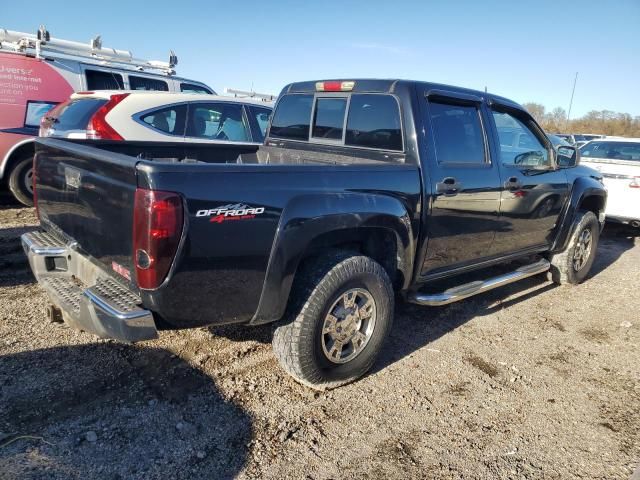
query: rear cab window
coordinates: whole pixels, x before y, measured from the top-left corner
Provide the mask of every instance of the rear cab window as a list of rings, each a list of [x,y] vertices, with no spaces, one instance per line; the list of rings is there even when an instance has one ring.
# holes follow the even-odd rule
[[[342,141],[344,129],[344,121],[347,103],[347,98],[318,97],[316,100],[313,123],[312,137],[321,139]]]
[[[280,139],[372,149],[403,152],[402,128],[399,105],[395,97],[389,94],[349,93],[333,93],[319,92],[315,94],[286,94],[280,100],[273,115],[269,136]]]
[[[392,95],[364,94],[354,94],[351,98],[346,133],[345,144],[353,146],[398,151],[403,151],[401,124],[399,108],[397,100]]]
[[[314,96],[311,94],[293,94],[289,95],[285,95],[280,101],[275,111],[271,126],[269,135],[273,137],[284,139],[304,141],[308,141],[311,119],[311,115]]]

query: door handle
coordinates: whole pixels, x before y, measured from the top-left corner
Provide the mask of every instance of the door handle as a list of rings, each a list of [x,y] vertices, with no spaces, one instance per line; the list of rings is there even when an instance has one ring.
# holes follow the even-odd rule
[[[517,177],[513,176],[504,182],[504,188],[508,190],[516,190],[521,189],[522,185],[518,179]]]
[[[462,184],[458,182],[455,178],[451,177],[446,177],[440,182],[436,183],[436,192],[442,194],[449,196],[457,195],[462,188]]]

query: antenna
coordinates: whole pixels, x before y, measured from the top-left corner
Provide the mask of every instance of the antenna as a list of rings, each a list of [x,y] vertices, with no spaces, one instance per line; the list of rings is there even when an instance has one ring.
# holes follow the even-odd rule
[[[578,76],[578,72],[577,71],[575,75],[574,82],[571,97],[567,115],[566,128],[568,129],[573,100],[577,81]]]

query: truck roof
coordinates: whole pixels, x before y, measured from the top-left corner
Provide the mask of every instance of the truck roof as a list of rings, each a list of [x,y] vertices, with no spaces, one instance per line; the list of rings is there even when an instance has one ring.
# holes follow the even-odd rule
[[[372,93],[393,93],[401,85],[421,85],[427,90],[444,90],[497,100],[504,104],[523,110],[525,109],[516,102],[504,97],[482,91],[449,85],[415,80],[396,79],[348,78],[350,79],[326,79],[291,83],[283,88],[282,94],[289,93],[296,93],[317,92],[316,84],[320,82],[354,82],[351,92]]]

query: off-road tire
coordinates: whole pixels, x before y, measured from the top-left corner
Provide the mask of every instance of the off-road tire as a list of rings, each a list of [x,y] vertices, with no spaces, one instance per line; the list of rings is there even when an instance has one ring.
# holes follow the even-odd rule
[[[578,211],[573,224],[569,240],[566,248],[561,252],[550,256],[550,261],[551,265],[550,272],[552,281],[558,284],[578,284],[585,280],[594,262],[599,241],[600,227],[597,217],[592,211]],[[574,267],[574,256],[581,235],[586,229],[590,229],[592,242],[588,259],[582,268],[578,270]]]
[[[29,155],[29,156],[22,158],[14,165],[9,174],[8,184],[10,190],[16,199],[21,203],[26,206],[32,207],[34,204],[33,195],[25,183],[25,177],[33,165],[33,155]]]
[[[352,382],[366,373],[374,363],[392,326],[394,307],[394,294],[391,282],[383,267],[371,258],[353,253],[337,252],[306,264],[296,276],[287,313],[281,323],[277,325],[273,338],[273,350],[284,370],[300,383],[317,390],[326,390]],[[375,324],[369,340],[357,356],[346,363],[338,364],[329,361],[322,348],[322,329],[328,311],[341,294],[353,288],[366,290],[374,300],[376,312]]]

